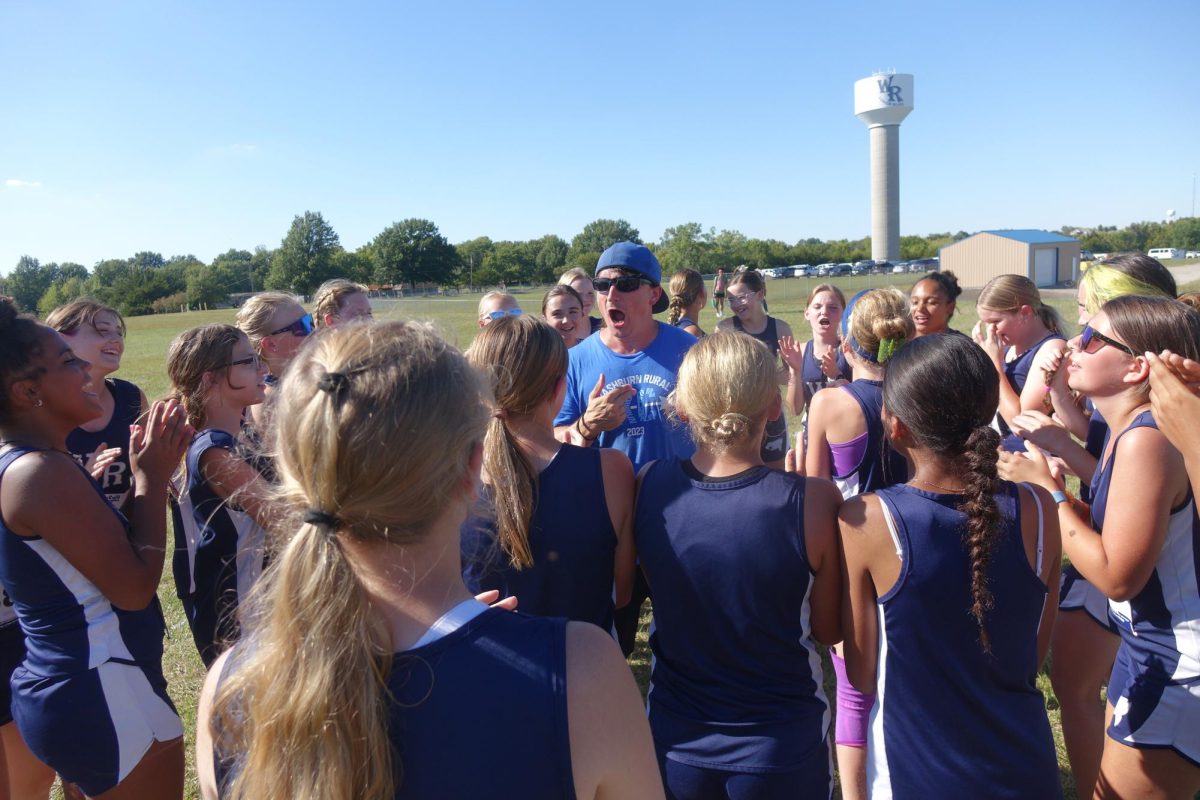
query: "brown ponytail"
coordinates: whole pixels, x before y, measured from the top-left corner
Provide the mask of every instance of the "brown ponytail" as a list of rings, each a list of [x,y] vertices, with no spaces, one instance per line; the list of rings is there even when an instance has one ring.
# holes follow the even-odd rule
[[[970,612],[980,627],[980,643],[983,650],[990,653],[990,640],[985,624],[986,613],[993,607],[993,600],[988,583],[987,571],[998,540],[1002,519],[995,498],[999,485],[997,467],[1000,438],[998,433],[988,425],[975,428],[966,442],[963,457],[967,487],[967,498],[961,509],[967,516],[965,544],[971,564],[971,588],[974,602]]]
[[[672,326],[677,325],[687,307],[693,304],[704,289],[704,282],[702,277],[697,271],[690,269],[683,269],[673,274],[668,287],[670,296],[668,322]]]

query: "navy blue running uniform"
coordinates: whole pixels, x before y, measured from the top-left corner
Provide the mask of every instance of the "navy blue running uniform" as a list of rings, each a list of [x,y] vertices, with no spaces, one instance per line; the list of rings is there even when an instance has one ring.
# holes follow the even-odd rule
[[[1118,633],[1117,627],[1109,618],[1107,597],[1082,576],[1073,564],[1065,564],[1062,570],[1059,605],[1060,610],[1072,611],[1083,609],[1091,619],[1114,634]],[[1086,451],[1098,460],[1102,457],[1104,445],[1108,435],[1108,426],[1099,410],[1093,407],[1090,400],[1086,402],[1092,412],[1088,424],[1085,445]],[[1092,500],[1090,485],[1081,484],[1079,494],[1081,501],[1090,504]]]
[[[801,377],[804,387],[804,402],[806,407],[816,392],[828,386],[831,382],[840,378],[848,382],[852,380],[852,370],[846,359],[845,354],[839,342],[835,352],[836,363],[839,373],[838,378],[829,378],[822,370],[818,361],[814,355],[814,343],[811,339],[805,346],[803,353],[803,361]]]
[[[88,796],[101,795],[125,779],[155,741],[169,741],[183,736],[182,724],[167,693],[161,666],[165,625],[156,599],[143,609],[131,612],[113,606],[103,593],[42,537],[15,535],[0,517],[0,580],[10,595],[26,640],[26,657],[11,676],[12,711],[19,730],[30,751],[68,781],[78,784]],[[0,455],[0,476],[18,458],[35,450],[19,446]],[[88,481],[128,532],[128,521],[111,504],[90,477]]]
[[[877,702],[872,711],[869,738],[868,783],[872,798],[1060,798],[1056,753],[1042,695],[1035,684],[1038,671],[1038,630],[1049,592],[1041,579],[1041,508],[1039,514],[1037,571],[1030,565],[1021,534],[1017,486],[1003,481],[996,500],[1003,519],[1001,533],[986,571],[995,606],[984,617],[992,649],[989,655],[980,647],[978,626],[970,611],[973,604],[970,560],[963,542],[966,520],[960,495],[933,494],[902,484],[877,491],[902,561],[896,584],[879,599]]]
[[[846,499],[854,496],[906,481],[908,476],[908,465],[903,455],[893,449],[887,439],[881,418],[883,399],[882,381],[859,379],[838,388],[855,398],[867,426],[865,445],[857,465],[846,471],[833,470],[832,478]]]
[[[1122,640],[1108,685],[1108,697],[1114,711],[1107,735],[1131,747],[1171,748],[1193,764],[1200,766],[1200,571],[1200,528],[1195,499],[1190,490],[1182,506],[1171,510],[1167,525],[1167,536],[1149,579],[1136,596],[1126,601],[1109,601],[1110,617]],[[1114,440],[1107,463],[1099,465],[1091,483],[1093,529],[1102,532],[1115,459],[1123,434],[1137,427],[1158,428],[1150,411],[1144,411]]]
[[[522,612],[534,615],[560,617],[592,623],[611,633],[613,628],[614,559],[617,542],[606,500],[599,449],[564,444],[538,477],[538,489],[528,537],[533,566],[515,569],[496,539],[495,526],[485,519],[472,519],[463,527],[462,550],[464,581],[473,593],[499,589],[502,598],[516,595]]]
[[[207,429],[197,433],[189,446],[185,459],[187,483],[177,502],[172,501],[172,519],[175,543],[172,564],[177,593],[183,603],[196,646],[205,665],[209,667],[224,648],[238,637],[236,614],[240,599],[245,597],[261,572],[264,559],[265,533],[253,518],[232,501],[218,495],[205,479],[200,468],[202,454],[213,447],[237,451],[238,441],[226,431]]]
[[[1061,334],[1051,332],[1028,349],[1020,356],[1012,361],[1006,363],[1004,369],[1005,376],[1011,388],[1020,397],[1029,378],[1029,374],[1038,353],[1043,345],[1052,340],[1060,340],[1064,338]],[[1013,433],[1001,415],[997,413],[996,420],[997,426],[1002,438],[1002,447],[1006,450],[1014,452],[1022,452],[1026,449],[1024,441]]]
[[[725,798],[731,781],[741,782],[747,797],[828,797],[831,788],[827,737],[831,715],[822,687],[822,667],[811,637],[810,600],[814,577],[807,555],[804,534],[805,480],[761,465],[729,478],[705,478],[687,461],[672,459],[653,463],[642,477],[636,512],[636,546],[655,599],[655,620],[650,639],[654,660],[648,703],[649,719],[669,797]]]
[[[779,462],[785,457],[788,447],[787,419],[782,412],[777,419],[767,421],[760,456],[764,462]],[[765,344],[774,356],[778,357],[779,351],[777,324],[777,318],[768,316],[766,326],[762,332],[756,334],[746,331],[740,318],[733,316],[732,321],[735,329]]]
[[[471,599],[453,608],[411,649],[395,654],[388,680],[389,737],[393,746],[397,800],[478,800],[482,798],[521,798],[525,800],[576,800],[567,718],[565,620],[541,618],[489,608]],[[221,796],[225,796],[231,772],[238,769],[237,761],[216,755],[214,762]],[[464,731],[488,732],[486,746],[464,741]],[[234,649],[228,663],[235,661],[240,645]]]
[[[103,429],[93,432],[78,427],[69,434],[66,442],[68,450],[82,466],[102,443],[109,448],[119,448],[123,451],[118,458],[108,465],[99,482],[109,500],[116,508],[121,509],[132,487],[132,473],[129,459],[130,425],[137,422],[142,413],[140,389],[135,385],[121,379],[107,378],[104,382],[104,388],[114,399],[114,410],[109,422]]]

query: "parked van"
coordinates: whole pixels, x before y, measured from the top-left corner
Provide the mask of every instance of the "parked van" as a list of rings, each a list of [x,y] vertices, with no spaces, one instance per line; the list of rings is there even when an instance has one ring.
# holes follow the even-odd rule
[[[1181,259],[1185,258],[1186,251],[1181,248],[1151,248],[1148,253],[1149,256],[1160,260],[1169,259]]]

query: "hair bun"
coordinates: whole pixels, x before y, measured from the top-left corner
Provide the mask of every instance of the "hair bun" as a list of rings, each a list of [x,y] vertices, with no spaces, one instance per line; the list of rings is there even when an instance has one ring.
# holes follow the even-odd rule
[[[732,412],[728,412],[723,414],[711,423],[711,429],[719,440],[731,440],[738,439],[746,433],[751,425],[751,421],[747,416]]]

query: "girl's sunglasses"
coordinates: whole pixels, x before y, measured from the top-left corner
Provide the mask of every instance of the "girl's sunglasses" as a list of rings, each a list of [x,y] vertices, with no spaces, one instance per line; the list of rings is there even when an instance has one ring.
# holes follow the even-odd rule
[[[625,275],[615,279],[597,278],[592,280],[592,284],[595,291],[602,294],[607,293],[614,284],[618,291],[624,293],[629,293],[635,291],[644,283],[647,285],[654,285],[652,281],[639,275]]]
[[[261,369],[264,363],[261,357],[257,354],[251,356],[229,362],[226,366],[231,367],[243,365],[252,365],[255,370]]]
[[[284,333],[290,333],[297,337],[305,337],[311,334],[313,330],[313,320],[311,314],[306,314],[292,323],[268,334],[272,336]]]
[[[519,308],[512,308],[510,309],[496,310],[489,312],[485,315],[488,319],[495,320],[500,319],[506,316],[520,316],[523,311]]]
[[[1105,345],[1111,346],[1127,354],[1132,357],[1136,355],[1133,350],[1126,345],[1107,336],[1098,332],[1089,325],[1085,325],[1081,332],[1080,339],[1079,350],[1090,354],[1095,353]],[[1101,342],[1100,346],[1093,349],[1089,348],[1094,341]]]

